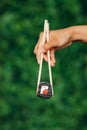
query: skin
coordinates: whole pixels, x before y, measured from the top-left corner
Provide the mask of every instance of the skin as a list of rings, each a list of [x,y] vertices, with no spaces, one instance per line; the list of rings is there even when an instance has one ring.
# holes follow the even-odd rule
[[[43,59],[47,62],[48,62],[47,53],[49,49],[50,53],[50,60],[51,66],[54,66],[56,62],[55,55],[55,51],[61,49],[65,48],[65,47],[69,46],[75,41],[81,41],[86,43],[87,41],[87,26],[83,25],[79,26],[75,26],[69,27],[62,29],[58,30],[54,30],[50,31],[49,38],[49,42],[45,41],[44,46],[41,45],[42,40],[43,36],[43,32],[41,33],[40,34],[39,39],[34,49],[34,52],[36,56],[38,64],[40,64],[41,54],[43,54]]]

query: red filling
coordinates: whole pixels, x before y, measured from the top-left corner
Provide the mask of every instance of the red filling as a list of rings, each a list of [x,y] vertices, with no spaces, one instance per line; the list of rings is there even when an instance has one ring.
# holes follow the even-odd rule
[[[47,95],[48,93],[48,89],[45,89],[43,92],[44,95]]]

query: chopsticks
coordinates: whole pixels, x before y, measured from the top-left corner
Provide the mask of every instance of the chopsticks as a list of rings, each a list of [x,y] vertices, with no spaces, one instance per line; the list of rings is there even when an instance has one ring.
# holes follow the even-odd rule
[[[45,41],[49,42],[49,25],[48,20],[45,20],[44,23],[44,31],[42,40],[41,45],[42,47],[44,45]],[[52,88],[52,97],[54,95],[53,88],[52,75],[50,61],[50,52],[49,49],[47,53],[48,59],[48,64],[49,74],[50,84]],[[43,58],[43,54],[41,54],[41,59],[39,69],[38,75],[37,88],[37,93],[38,91],[38,87],[40,83],[41,76],[42,70]]]

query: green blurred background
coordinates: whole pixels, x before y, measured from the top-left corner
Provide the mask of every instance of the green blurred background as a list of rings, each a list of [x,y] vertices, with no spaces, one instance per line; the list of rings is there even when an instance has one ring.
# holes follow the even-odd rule
[[[85,0],[42,0],[0,0],[0,130],[87,130],[87,45],[80,42],[75,43],[71,46],[57,52],[56,53],[56,57],[57,61],[56,66],[52,68],[54,89],[55,94],[54,98],[46,100],[40,98],[36,96],[36,90],[38,70],[39,67],[37,63],[35,55],[33,53],[34,48],[37,42],[40,32],[43,31],[43,27],[44,19],[48,19],[50,25],[50,29],[57,29],[75,25],[87,24],[87,1]],[[43,73],[43,79],[47,81],[48,80],[47,69],[47,65],[45,62]]]

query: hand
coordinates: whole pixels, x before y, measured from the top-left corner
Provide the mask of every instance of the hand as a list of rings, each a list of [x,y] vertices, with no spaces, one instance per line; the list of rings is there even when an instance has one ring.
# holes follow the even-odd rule
[[[41,53],[43,53],[43,56],[44,60],[48,62],[47,51],[50,50],[50,58],[51,66],[54,66],[56,62],[55,55],[55,51],[66,47],[70,45],[71,45],[72,41],[71,36],[71,32],[69,28],[65,28],[65,29],[56,30],[50,31],[49,38],[49,42],[45,41],[45,43],[43,47],[41,44],[43,36],[43,32],[41,33],[38,41],[35,47],[34,52],[36,55],[37,60],[40,65]]]

